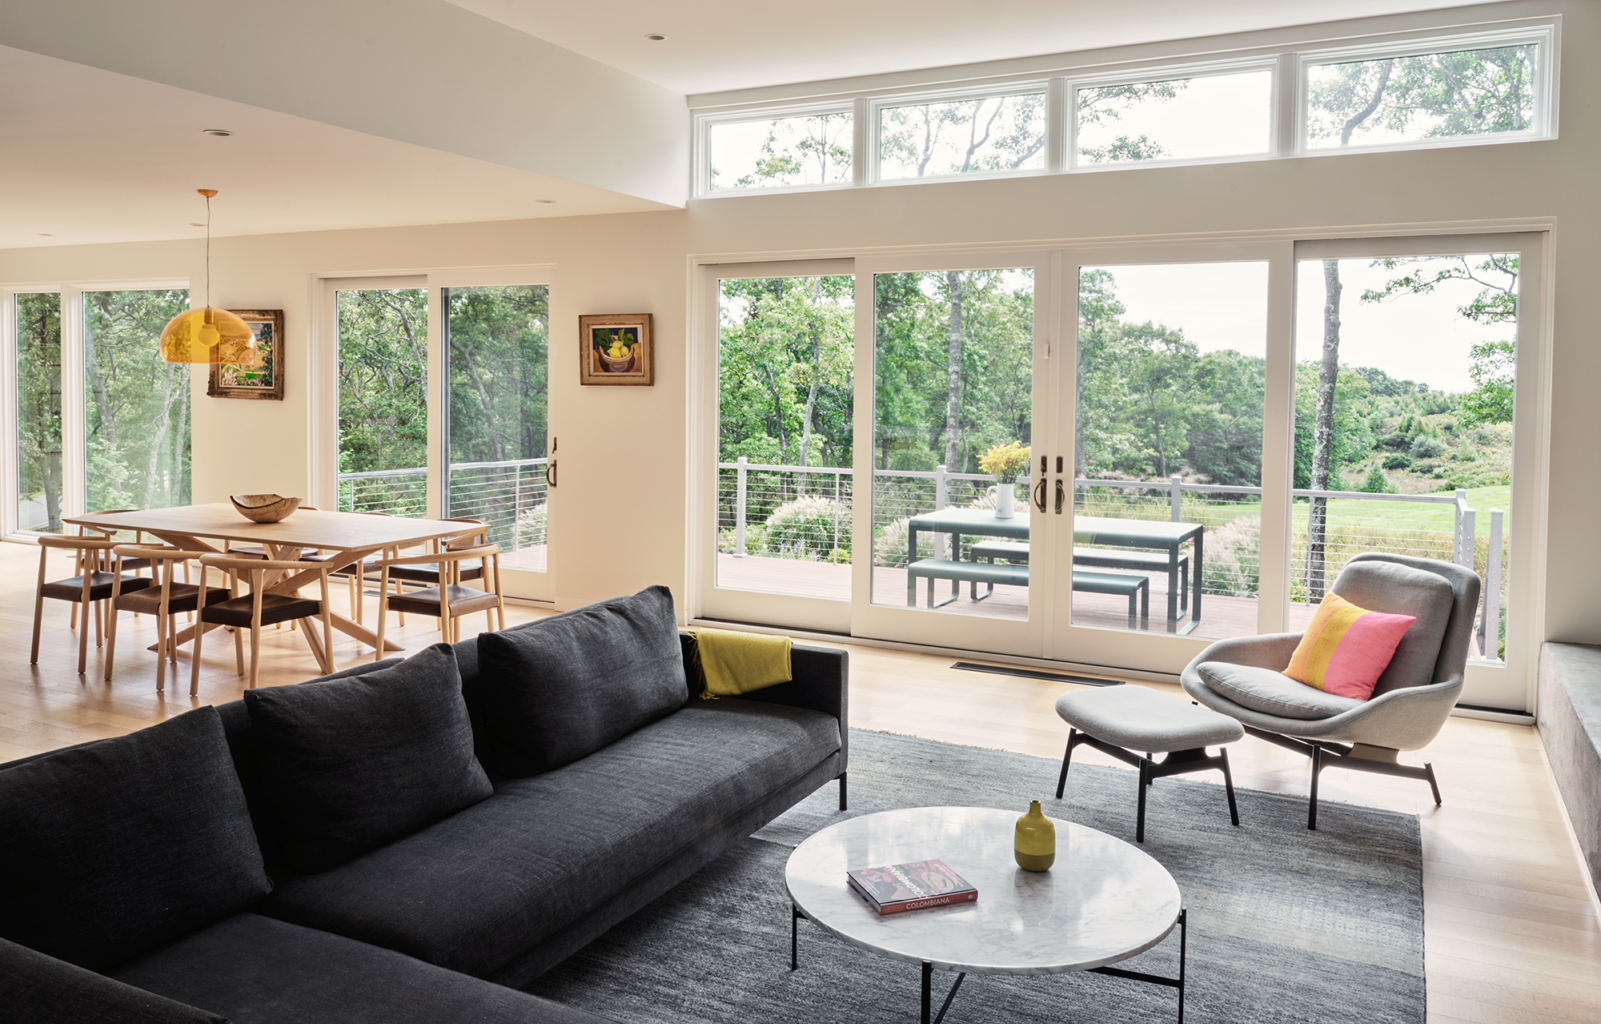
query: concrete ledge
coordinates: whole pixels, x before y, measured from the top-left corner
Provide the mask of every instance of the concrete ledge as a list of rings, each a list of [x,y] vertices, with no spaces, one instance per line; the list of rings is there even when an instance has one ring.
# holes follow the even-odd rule
[[[1538,677],[1538,727],[1552,771],[1593,884],[1601,890],[1601,647],[1548,642],[1542,646]]]

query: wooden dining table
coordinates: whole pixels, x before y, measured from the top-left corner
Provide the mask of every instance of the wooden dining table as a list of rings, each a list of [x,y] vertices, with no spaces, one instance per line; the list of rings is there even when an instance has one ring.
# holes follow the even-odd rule
[[[185,551],[222,552],[221,541],[234,545],[261,545],[271,559],[294,560],[307,550],[321,549],[326,570],[333,573],[388,548],[406,548],[464,532],[469,526],[459,521],[421,519],[300,509],[276,524],[250,522],[230,504],[219,503],[63,517],[65,523],[100,531],[142,531]],[[283,575],[269,584],[267,592],[288,595],[317,580],[322,568]],[[378,638],[375,632],[343,615],[331,613],[332,627],[376,649]],[[176,635],[179,644],[192,640],[197,626],[189,626]],[[384,650],[402,650],[401,645],[385,640]],[[217,624],[205,624],[208,631]]]

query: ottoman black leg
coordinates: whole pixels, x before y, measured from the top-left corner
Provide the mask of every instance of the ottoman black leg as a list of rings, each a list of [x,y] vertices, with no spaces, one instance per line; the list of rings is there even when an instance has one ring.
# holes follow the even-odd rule
[[[1221,765],[1225,781],[1225,785],[1232,823],[1235,827],[1239,827],[1239,820],[1236,801],[1226,747],[1220,749]]]

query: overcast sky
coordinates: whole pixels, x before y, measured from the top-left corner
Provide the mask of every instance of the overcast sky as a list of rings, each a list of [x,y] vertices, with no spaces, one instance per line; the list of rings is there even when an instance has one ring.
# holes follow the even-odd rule
[[[1426,383],[1433,389],[1460,393],[1473,387],[1468,374],[1470,346],[1484,340],[1515,337],[1513,325],[1483,326],[1464,319],[1456,310],[1473,299],[1480,287],[1469,282],[1449,282],[1428,295],[1403,295],[1378,304],[1360,301],[1363,290],[1381,288],[1393,274],[1365,259],[1342,260],[1341,359],[1345,365],[1377,367],[1394,377]],[[1229,349],[1260,356],[1266,351],[1266,263],[1214,263],[1111,267],[1117,296],[1127,308],[1126,321],[1151,321],[1180,330],[1203,351]],[[1299,360],[1317,359],[1321,346],[1324,285],[1321,261],[1304,261],[1297,269],[1296,335]]]

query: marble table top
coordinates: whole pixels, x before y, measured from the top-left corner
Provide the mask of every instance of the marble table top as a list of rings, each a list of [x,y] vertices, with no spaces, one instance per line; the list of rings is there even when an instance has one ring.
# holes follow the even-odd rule
[[[1127,959],[1156,945],[1174,929],[1182,900],[1174,878],[1154,859],[1125,842],[1088,827],[1055,818],[1058,856],[1050,872],[1036,873],[1018,868],[1013,857],[1014,826],[1022,811],[961,807],[930,807],[874,813],[839,822],[811,836],[794,850],[786,866],[786,885],[794,904],[810,921],[849,943],[901,960],[924,962],[944,970],[1005,974],[1048,974],[1095,968]],[[846,870],[940,858],[979,889],[977,901],[881,917],[847,886]]]

